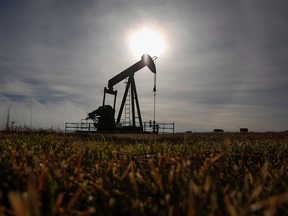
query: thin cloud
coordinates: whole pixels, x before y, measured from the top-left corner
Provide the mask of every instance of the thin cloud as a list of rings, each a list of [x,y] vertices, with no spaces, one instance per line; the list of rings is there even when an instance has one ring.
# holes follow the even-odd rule
[[[165,42],[165,50],[156,61],[157,79],[156,120],[176,123],[176,131],[212,131],[214,127],[232,131],[238,131],[237,124],[255,131],[273,130],[277,131],[286,130],[288,126],[286,122],[288,105],[285,99],[288,92],[287,62],[288,54],[287,2],[278,0],[274,1],[253,2],[237,1],[227,3],[227,1],[167,1],[98,1],[80,1],[73,0],[68,3],[62,2],[24,2],[0,1],[0,106],[2,114],[10,103],[15,111],[14,120],[19,124],[28,123],[33,109],[33,125],[49,127],[59,118],[62,126],[64,121],[78,121],[102,104],[103,89],[111,78],[139,60],[133,53],[129,40],[134,32],[143,27],[149,27],[160,32]],[[153,74],[148,70],[144,69],[135,75],[137,90],[144,121],[149,120],[153,117],[153,101],[150,95],[153,87]],[[120,83],[114,87],[118,90],[117,110],[124,90],[124,84]]]

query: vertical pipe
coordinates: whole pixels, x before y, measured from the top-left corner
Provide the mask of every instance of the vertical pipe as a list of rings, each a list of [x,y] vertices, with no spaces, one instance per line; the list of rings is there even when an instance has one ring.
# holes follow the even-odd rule
[[[157,132],[156,131],[155,128],[156,128],[155,113],[155,109],[156,105],[155,107],[156,101],[156,72],[154,75],[154,86],[153,90],[154,94],[154,111],[153,126],[153,133]]]

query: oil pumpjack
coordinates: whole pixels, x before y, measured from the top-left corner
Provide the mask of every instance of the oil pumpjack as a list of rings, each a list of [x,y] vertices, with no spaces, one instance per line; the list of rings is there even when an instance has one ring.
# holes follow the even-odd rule
[[[89,116],[85,119],[90,119],[94,121],[94,127],[100,132],[112,132],[112,133],[117,131],[125,133],[129,132],[136,133],[143,133],[143,125],[142,120],[136,87],[134,77],[135,73],[141,69],[146,66],[156,75],[156,69],[154,61],[155,58],[152,59],[147,53],[141,56],[141,60],[137,62],[128,68],[112,78],[108,82],[108,88],[104,87],[103,105],[87,115]],[[121,126],[120,122],[123,110],[129,89],[129,87],[131,91],[132,125],[130,126]],[[115,85],[127,78],[128,79],[123,97],[121,104],[116,122],[115,121],[115,107],[116,103],[117,91],[113,89],[114,85]],[[106,94],[114,95],[114,100],[113,107],[110,105],[105,105]],[[154,111],[154,119],[152,127],[153,127],[153,133],[158,133],[157,127],[155,124],[155,110]],[[153,89],[155,97],[156,87],[156,78],[154,78],[154,87]],[[136,118],[138,118],[139,123],[140,124],[136,125]],[[135,104],[137,111],[138,117],[136,117],[135,108]],[[154,97],[154,109],[155,109],[155,98]]]

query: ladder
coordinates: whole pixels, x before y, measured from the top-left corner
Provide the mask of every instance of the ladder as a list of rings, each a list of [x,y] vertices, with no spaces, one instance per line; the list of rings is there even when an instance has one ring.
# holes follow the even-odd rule
[[[129,90],[128,90],[126,99],[125,104],[125,113],[124,124],[125,126],[129,126],[131,125],[130,116],[130,87]],[[128,81],[128,79],[127,77],[124,83],[127,85]]]

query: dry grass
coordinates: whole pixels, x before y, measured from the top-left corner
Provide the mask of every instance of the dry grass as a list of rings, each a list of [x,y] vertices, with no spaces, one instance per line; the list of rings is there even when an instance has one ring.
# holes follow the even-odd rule
[[[173,134],[167,135],[118,135],[72,134],[26,131],[16,131],[0,132],[0,215],[153,215],[288,215],[288,176],[287,172],[288,164],[288,133],[226,133],[220,134],[206,133]]]

